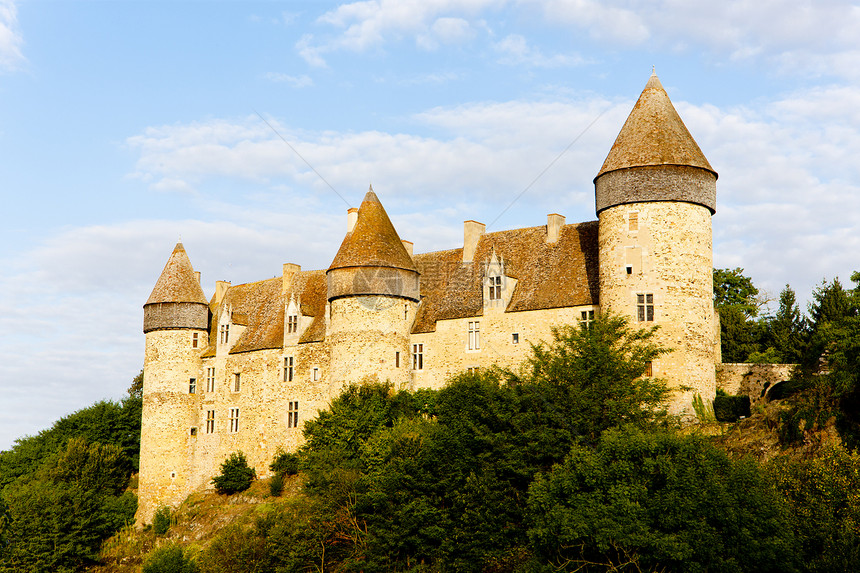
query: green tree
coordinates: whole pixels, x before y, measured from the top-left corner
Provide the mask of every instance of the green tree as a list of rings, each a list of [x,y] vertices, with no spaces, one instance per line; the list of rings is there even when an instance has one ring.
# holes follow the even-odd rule
[[[744,276],[742,267],[733,269],[714,269],[713,279],[714,287],[714,304],[719,316],[721,331],[721,352],[723,362],[747,362],[751,356],[763,351],[762,340],[765,333],[762,322],[755,320],[761,304],[758,298],[759,290],[754,286],[751,278]]]
[[[803,355],[807,340],[807,327],[805,318],[802,314],[796,300],[796,294],[787,284],[780,294],[778,310],[768,324],[768,343],[770,347],[774,348],[778,356],[779,361],[783,363],[799,363]]]
[[[246,457],[240,450],[231,454],[221,465],[221,473],[212,479],[212,482],[219,494],[231,494],[247,490],[256,476],[255,470],[248,465]]]
[[[173,544],[160,547],[156,549],[147,556],[142,567],[142,573],[197,573],[198,569],[195,562],[189,557],[185,553],[182,547],[178,545]],[[239,571],[243,569],[237,569],[234,571]]]
[[[691,572],[794,571],[796,547],[784,504],[753,461],[734,462],[699,436],[625,429],[605,432],[596,448],[574,447],[561,465],[556,465],[550,473],[537,477],[529,492],[530,538],[533,552],[533,569],[546,568],[553,571],[666,571]]]
[[[81,437],[70,440],[64,449],[47,459],[34,474],[19,477],[4,488],[3,495],[8,505],[6,536],[7,545],[0,550],[0,571],[51,571],[66,572],[77,571],[96,561],[101,542],[133,519],[137,504],[134,494],[125,491],[131,465],[119,446],[90,443]]]

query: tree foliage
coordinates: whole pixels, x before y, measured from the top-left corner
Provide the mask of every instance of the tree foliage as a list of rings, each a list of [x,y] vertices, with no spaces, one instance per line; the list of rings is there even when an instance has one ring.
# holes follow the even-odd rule
[[[246,457],[240,450],[229,455],[221,465],[221,473],[212,479],[212,482],[219,494],[231,494],[247,490],[256,477],[255,469],[248,465]]]

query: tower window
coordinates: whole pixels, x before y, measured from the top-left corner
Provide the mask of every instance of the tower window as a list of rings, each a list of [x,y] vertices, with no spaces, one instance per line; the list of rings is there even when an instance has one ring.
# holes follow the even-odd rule
[[[195,394],[196,392],[197,385],[196,380],[196,378],[190,378],[189,381],[189,394]]]
[[[404,320],[408,320],[408,311],[409,309],[408,304],[404,304]]]
[[[650,322],[654,320],[654,313],[653,294],[649,293],[645,294],[637,294],[637,320],[640,322]]]
[[[314,367],[312,371],[312,377],[313,381],[318,381],[320,378],[320,368],[318,367]]]
[[[196,436],[197,434],[197,427],[191,427],[190,430],[190,435],[192,436]]]
[[[294,428],[298,427],[299,415],[299,401],[290,401],[288,404],[288,428]]]
[[[234,386],[233,391],[235,392],[239,392],[240,390],[241,378],[241,374],[237,372],[238,373],[234,373]]]
[[[288,333],[296,333],[298,329],[298,315],[288,315]]]
[[[206,387],[206,392],[214,392],[215,388],[215,369],[216,368],[212,367],[207,368]]]
[[[292,382],[294,374],[294,359],[291,355],[290,357],[284,357],[284,374],[283,374],[285,382]]]
[[[206,423],[206,434],[210,434],[215,432],[215,410],[207,410]]]
[[[632,275],[633,273],[633,265],[626,265],[626,274],[628,275]]]
[[[397,351],[395,353],[395,367],[398,368],[400,367],[400,353],[401,352]]]
[[[239,408],[230,408],[230,432],[234,433],[238,432],[239,428]]]
[[[198,348],[199,344],[199,333],[195,332],[193,333],[192,334],[192,348]]]
[[[512,344],[518,344],[519,342],[519,333],[512,333]]]
[[[651,361],[646,361],[643,376],[648,377],[652,377],[653,375],[653,365]]]
[[[413,370],[423,370],[423,344],[413,344]]]
[[[476,350],[480,349],[480,321],[468,321],[468,350]]]
[[[489,300],[501,300],[501,281],[502,277],[499,275],[494,276],[489,276]]]

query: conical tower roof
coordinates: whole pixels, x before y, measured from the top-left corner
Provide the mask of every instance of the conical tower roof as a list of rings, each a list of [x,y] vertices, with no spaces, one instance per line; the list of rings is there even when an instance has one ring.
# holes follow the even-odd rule
[[[717,175],[684,124],[655,73],[652,73],[643,91],[621,130],[595,180],[605,173],[622,169],[645,166],[675,165],[697,167]]]
[[[197,303],[209,305],[201,286],[195,275],[192,265],[183,245],[180,241],[175,247],[145,305],[160,303]]]
[[[384,267],[397,268],[417,272],[417,268],[398,235],[384,208],[371,187],[364,199],[359,209],[356,223],[352,231],[347,234],[339,250],[328,270],[358,267]]]

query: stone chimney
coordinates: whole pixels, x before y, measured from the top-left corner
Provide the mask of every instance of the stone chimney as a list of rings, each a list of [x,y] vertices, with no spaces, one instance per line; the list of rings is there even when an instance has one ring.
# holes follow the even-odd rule
[[[358,208],[353,207],[348,209],[347,224],[347,232],[350,233],[352,232],[356,224],[358,216]]]
[[[561,229],[565,223],[565,217],[559,214],[554,213],[548,215],[547,224],[547,231],[546,242],[550,244],[557,242],[560,236]]]
[[[482,223],[472,220],[464,221],[464,245],[463,249],[462,262],[467,263],[472,263],[479,239],[485,233],[486,225]]]
[[[410,257],[412,257],[414,253],[414,246],[413,242],[405,240],[401,240],[401,241],[403,245]]]
[[[219,304],[223,299],[227,289],[231,286],[231,282],[227,281],[216,281],[215,300],[215,305]]]
[[[301,270],[301,265],[290,263],[283,263],[282,286],[282,293],[286,293],[290,291],[295,277]]]

